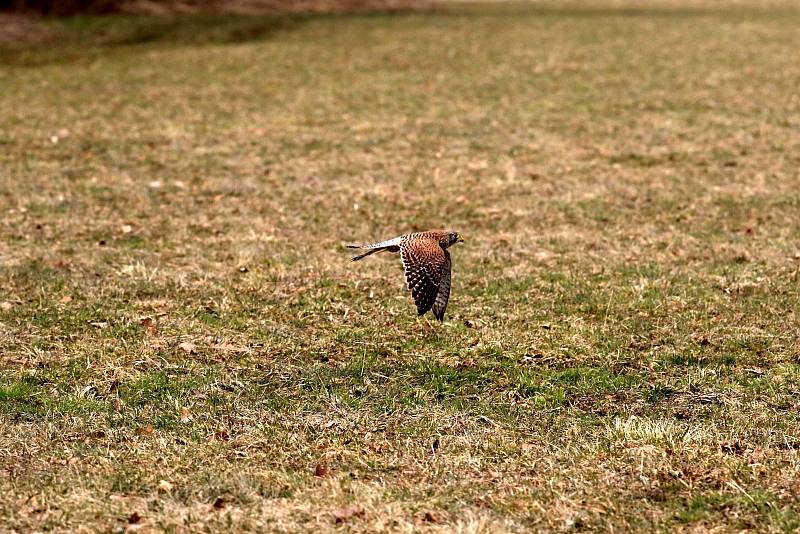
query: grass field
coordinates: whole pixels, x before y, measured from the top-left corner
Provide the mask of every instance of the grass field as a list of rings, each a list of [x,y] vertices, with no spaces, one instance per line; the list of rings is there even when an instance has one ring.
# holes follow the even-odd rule
[[[800,11],[784,8],[634,7],[615,4],[457,6],[430,13],[360,16],[76,19],[45,22],[53,37],[43,44],[5,44],[0,54],[0,530],[374,530],[487,532],[536,530],[791,531],[800,528],[800,97]],[[395,255],[375,256],[353,265],[342,246],[440,226],[459,230],[467,242],[454,248],[454,288],[445,324],[416,317]]]

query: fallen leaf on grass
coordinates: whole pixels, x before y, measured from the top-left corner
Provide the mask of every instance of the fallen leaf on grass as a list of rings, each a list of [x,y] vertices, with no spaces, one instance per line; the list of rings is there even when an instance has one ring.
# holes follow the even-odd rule
[[[219,510],[223,509],[227,503],[227,500],[223,497],[217,497],[213,503],[212,506],[214,509]]]
[[[212,348],[219,351],[228,353],[229,352],[237,352],[239,353],[248,351],[247,347],[233,344],[225,342],[220,342],[222,343],[214,344]]]
[[[319,477],[325,477],[329,474],[329,470],[327,466],[324,464],[320,463],[315,466],[314,472],[314,476]]]
[[[156,334],[156,324],[155,320],[151,317],[147,316],[140,319],[140,323],[144,328],[147,334],[152,335]]]
[[[138,428],[136,432],[140,435],[144,436],[151,435],[154,433],[154,428],[150,425],[145,425],[145,426]]]
[[[10,310],[14,307],[14,303],[7,301],[6,301],[1,304],[0,303],[0,308],[5,311],[9,311]]]
[[[364,507],[356,505],[351,505],[334,510],[332,513],[336,523],[342,523],[354,517],[359,516],[363,516],[365,513]]]
[[[173,485],[173,484],[166,480],[161,479],[163,480],[160,480],[157,487],[160,492],[168,493],[172,491],[174,486]]]
[[[127,521],[130,524],[136,524],[140,522],[142,518],[137,512],[134,512],[128,516]]]
[[[179,345],[179,348],[189,354],[196,354],[196,346],[194,343],[190,342],[184,342]]]
[[[185,424],[190,422],[193,420],[193,416],[188,408],[184,407],[182,407],[180,411],[180,422]]]
[[[511,505],[513,509],[519,512],[527,512],[529,507],[527,503],[523,500],[522,499],[518,499],[511,502]]]
[[[433,511],[426,511],[424,515],[424,519],[426,522],[435,523],[439,522],[440,520],[439,514]]]

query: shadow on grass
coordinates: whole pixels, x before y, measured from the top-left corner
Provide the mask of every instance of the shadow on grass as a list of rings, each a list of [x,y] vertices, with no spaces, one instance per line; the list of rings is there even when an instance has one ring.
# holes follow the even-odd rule
[[[139,16],[135,17],[81,17],[70,19],[65,26],[73,32],[78,41],[108,47],[130,46],[149,43],[180,44],[215,44],[238,43],[266,39],[276,32],[290,30],[304,20],[300,17],[276,16],[222,16],[197,15],[165,18]]]
[[[166,17],[129,15],[87,16],[45,19],[42,23],[48,37],[41,42],[31,43],[0,43],[0,65],[31,66],[65,63],[83,63],[117,49],[150,45],[166,47],[173,46],[195,46],[235,44],[267,40],[279,33],[290,32],[312,20],[381,17],[403,14],[406,10],[344,14],[339,13],[246,15],[218,14],[180,15]]]
[[[36,66],[63,63],[82,63],[121,48],[147,45],[172,46],[197,46],[209,44],[232,44],[267,39],[278,32],[290,31],[307,20],[306,16],[282,16],[191,15],[171,17],[132,16],[81,16],[62,19],[51,19],[46,21],[50,37],[43,43],[24,45],[10,45],[0,46],[0,64],[20,66]]]

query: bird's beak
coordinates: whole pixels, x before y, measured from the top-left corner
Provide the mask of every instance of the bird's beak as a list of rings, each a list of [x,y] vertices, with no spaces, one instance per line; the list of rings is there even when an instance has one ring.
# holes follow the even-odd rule
[[[459,234],[456,241],[457,243],[459,242],[463,243],[465,241],[463,237]]]

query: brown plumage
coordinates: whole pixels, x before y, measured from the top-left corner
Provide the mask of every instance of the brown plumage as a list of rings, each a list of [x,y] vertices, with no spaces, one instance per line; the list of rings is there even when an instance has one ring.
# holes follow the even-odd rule
[[[366,249],[365,253],[352,257],[353,262],[375,253],[383,251],[400,252],[408,288],[411,292],[420,316],[431,310],[436,318],[442,322],[448,302],[451,284],[451,259],[447,249],[453,244],[464,241],[460,234],[450,231],[437,230],[408,234],[377,243],[365,245],[346,245],[350,248]]]

